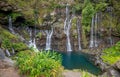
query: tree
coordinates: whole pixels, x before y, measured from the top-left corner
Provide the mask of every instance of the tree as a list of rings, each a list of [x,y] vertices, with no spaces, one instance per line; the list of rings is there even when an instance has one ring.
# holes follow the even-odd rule
[[[95,12],[95,10],[92,4],[89,0],[85,0],[84,5],[84,7],[82,11],[82,24],[86,26],[90,25],[91,21],[92,18]]]

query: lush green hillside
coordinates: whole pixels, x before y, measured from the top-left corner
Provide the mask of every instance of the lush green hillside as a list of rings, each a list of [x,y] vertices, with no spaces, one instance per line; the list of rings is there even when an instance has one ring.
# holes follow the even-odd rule
[[[120,60],[120,43],[119,41],[116,45],[111,47],[104,50],[103,53],[102,58],[104,62],[112,65],[116,63],[116,62]]]

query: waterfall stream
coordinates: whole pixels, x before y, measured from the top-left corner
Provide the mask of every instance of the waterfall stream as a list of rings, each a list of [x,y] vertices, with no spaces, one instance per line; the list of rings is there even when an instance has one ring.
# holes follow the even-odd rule
[[[12,53],[14,56],[15,52],[15,51],[12,47]]]
[[[97,34],[97,27],[98,23],[97,25],[98,21],[98,14],[96,12],[95,19],[95,27],[94,25],[95,30],[94,28],[95,32],[94,35],[95,33],[94,42],[94,47],[98,47]]]
[[[38,47],[37,49],[35,37],[33,39],[32,36],[32,31],[33,30],[29,29],[30,34],[30,38],[28,46],[29,47],[31,48],[32,47],[35,52],[39,52]]]
[[[90,48],[94,47],[94,35],[93,37],[94,31],[94,15],[92,18],[91,28],[90,37]]]
[[[90,47],[89,45],[90,48],[94,47],[98,47],[97,35],[97,31],[98,21],[98,14],[96,12],[96,15],[92,17],[91,29],[90,36]]]
[[[51,30],[47,30],[45,31],[47,36],[46,41],[46,46],[45,50],[51,50],[51,39],[53,32],[53,27]]]
[[[64,33],[66,34],[67,38],[66,44],[67,48],[67,51],[72,51],[70,40],[70,31],[69,33],[71,26],[72,16],[70,19],[68,4],[66,7],[66,19],[64,23]]]
[[[112,33],[111,34],[112,30],[112,24],[111,26],[112,18],[112,11],[113,11],[112,7],[109,7],[108,10],[111,18],[109,22],[109,27],[110,25],[109,30],[109,36],[108,39],[111,47],[113,44]]]
[[[76,25],[77,27],[78,39],[78,49],[81,50],[82,50],[81,43],[81,39],[80,26],[80,19],[78,17]]]
[[[15,30],[14,32],[12,25],[12,19],[10,15],[8,21],[9,25],[7,26],[9,26],[9,30],[10,30],[12,34],[15,34]]]
[[[5,51],[7,56],[10,57],[8,56],[12,56],[11,55],[8,49],[5,50],[7,51]]]

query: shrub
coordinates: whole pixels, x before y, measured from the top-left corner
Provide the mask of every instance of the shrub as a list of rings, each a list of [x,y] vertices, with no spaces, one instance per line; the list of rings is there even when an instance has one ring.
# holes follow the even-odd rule
[[[30,77],[58,77],[58,76],[62,70],[61,65],[61,55],[57,54],[56,52],[44,51],[36,53],[28,50],[28,51],[23,52],[25,51],[23,51],[18,53],[17,55],[18,57],[16,61],[17,65],[20,70],[21,73],[24,74],[28,75]]]
[[[1,24],[0,27],[0,37],[2,40],[6,39],[10,39],[10,41],[18,41],[18,38],[14,35],[12,34],[8,31],[1,27]]]
[[[21,51],[27,49],[27,47],[24,43],[20,42],[18,43],[13,43],[13,45],[12,45],[15,51]]]
[[[20,13],[16,13],[14,12],[9,15],[10,16],[11,16],[14,22],[15,19],[16,20],[17,17],[22,16]]]
[[[19,38],[16,36],[12,34],[11,33],[0,26],[0,40],[2,40],[1,46],[4,50],[7,49],[11,52],[12,51],[12,47],[15,51],[20,51],[26,49],[27,49],[27,47],[24,43],[20,42],[19,43]]]
[[[5,49],[11,50],[12,45],[9,39],[4,39],[2,42],[2,48]]]
[[[104,62],[107,62],[109,64],[113,64],[117,62],[119,59],[120,61],[120,43],[119,41],[116,45],[110,48],[108,48],[103,51],[103,55],[101,56]]]

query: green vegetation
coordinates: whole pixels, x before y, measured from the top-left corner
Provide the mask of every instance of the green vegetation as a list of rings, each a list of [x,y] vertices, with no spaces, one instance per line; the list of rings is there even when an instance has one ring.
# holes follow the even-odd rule
[[[19,16],[22,16],[22,14],[13,12],[14,13],[12,13],[8,16],[11,16],[13,21]]]
[[[0,38],[2,41],[1,47],[4,49],[6,49],[11,50],[12,46],[12,42],[17,41],[18,41],[18,38],[14,35],[12,34],[8,31],[4,29],[0,26]]]
[[[82,75],[82,77],[96,77],[96,76],[86,71],[81,71]]]
[[[8,31],[4,29],[0,26],[0,38],[3,40],[7,38],[8,39],[12,41],[12,40],[17,41],[18,38],[16,36],[12,34]]]
[[[42,51],[37,53],[27,50],[29,51],[22,51],[17,54],[18,59],[17,57],[16,60],[16,66],[18,66],[18,69],[19,67],[21,73],[27,75],[29,77],[59,77],[59,76],[61,73],[63,68],[61,66],[61,55],[55,52],[46,51]]]
[[[94,8],[90,1],[89,0],[85,0],[84,5],[84,7],[82,11],[82,24],[86,26],[90,25],[91,21],[92,18],[95,12]]]
[[[1,48],[2,46],[3,49],[7,49],[11,51],[12,45],[12,44],[9,39],[4,39],[2,42]]]
[[[89,26],[91,24],[91,20],[92,18],[95,14],[95,13],[99,12],[104,11],[107,6],[107,2],[106,4],[105,1],[97,1],[97,3],[94,3],[94,0],[93,2],[89,0],[85,0],[84,2],[84,6],[82,10],[82,24],[86,26]]]
[[[48,22],[50,16],[50,21],[56,17],[52,16],[50,15],[54,13],[54,12],[57,13],[57,12],[64,13],[65,7],[65,3],[68,3],[70,6],[70,13],[74,13],[75,14],[79,17],[81,18],[82,16],[81,24],[82,22],[82,45],[84,45],[84,48],[88,46],[88,36],[90,32],[91,19],[95,14],[96,13],[101,13],[101,15],[97,17],[101,17],[100,23],[97,23],[100,25],[97,25],[99,29],[100,28],[106,30],[106,35],[109,35],[109,30],[110,28],[114,31],[110,34],[120,37],[120,9],[119,11],[120,5],[120,1],[118,0],[111,0],[107,1],[103,0],[75,0],[71,1],[67,0],[29,0],[31,1],[25,0],[4,0],[7,2],[12,6],[14,7],[15,6],[19,12],[20,13],[12,11],[9,15],[8,15],[1,13],[0,12],[0,17],[1,19],[5,19],[5,25],[7,22],[7,16],[12,16],[13,24],[17,17],[22,16],[24,19],[25,17],[25,22],[24,22],[16,24],[22,26],[29,25],[34,25],[38,26],[44,23],[44,21]],[[21,71],[21,73],[29,75],[31,77],[45,76],[49,77],[51,76],[56,77],[59,72],[61,72],[62,68],[60,71],[58,71],[61,66],[61,59],[59,58],[60,56],[53,52],[52,51],[53,55],[49,52],[45,52],[35,53],[30,51],[32,50],[28,50],[28,48],[24,43],[20,42],[19,38],[8,31],[2,28],[0,24],[0,41],[2,41],[1,46],[4,50],[7,49],[10,51],[12,51],[12,47],[15,51],[21,51],[18,55],[17,64]],[[103,51],[103,55],[101,57],[103,60],[105,62],[112,65],[113,64],[115,64],[119,59],[120,61],[120,43],[119,41],[116,45],[106,49]],[[75,30],[76,28],[76,20],[78,19],[74,18],[72,22],[72,27],[71,32]],[[20,31],[20,32],[25,38],[29,39],[29,34],[28,34],[24,31]],[[39,33],[35,36],[41,38],[43,37],[42,33]],[[74,38],[77,39],[77,32],[74,32],[73,35]],[[86,72],[83,72],[83,77],[88,77],[89,74],[86,74]],[[107,8],[110,7],[112,8],[112,12],[108,12]],[[56,16],[60,14],[58,14],[54,16],[59,17],[61,16]],[[64,15],[60,18],[65,18]],[[31,48],[33,50],[37,50],[32,48]],[[2,20],[0,21],[1,23],[2,21]],[[36,18],[35,16],[36,13]]]
[[[15,0],[7,0],[8,3],[13,5],[18,8],[20,9],[18,9],[21,14],[28,20],[29,20],[33,21],[35,17],[34,13],[35,14],[37,11],[37,19],[40,25],[41,24],[45,21],[43,21],[44,16],[45,16],[50,13],[54,11],[56,7],[57,8],[63,8],[64,6],[60,4],[59,5],[59,1],[49,0],[33,0],[29,1],[25,0],[17,0],[19,1]],[[16,15],[17,14],[12,15],[15,17]]]
[[[2,40],[2,42],[1,46],[4,50],[7,49],[10,51],[12,51],[12,47],[15,51],[21,51],[29,48],[24,44],[25,43],[20,42],[19,38],[16,36],[12,34],[8,31],[4,29],[0,26],[0,40]]]
[[[18,43],[13,43],[12,47],[13,47],[15,51],[20,51],[28,49],[28,48],[25,44],[21,42],[16,42]]]
[[[116,62],[120,60],[120,42],[118,42],[115,46],[108,48],[103,51],[103,55],[101,56],[104,62],[111,64],[111,65],[116,63]]]

